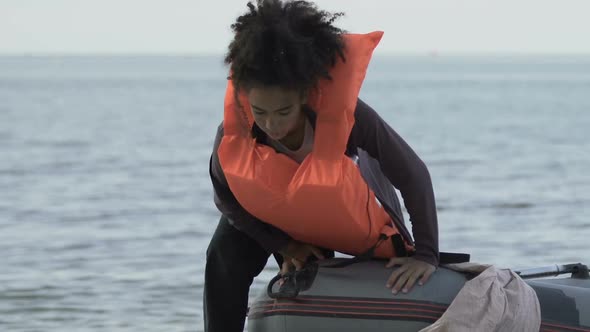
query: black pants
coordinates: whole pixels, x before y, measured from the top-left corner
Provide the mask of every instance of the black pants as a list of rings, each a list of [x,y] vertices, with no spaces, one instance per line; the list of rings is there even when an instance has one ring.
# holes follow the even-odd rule
[[[205,329],[206,332],[243,332],[247,310],[249,289],[254,279],[264,268],[268,259],[269,255],[257,242],[231,225],[226,217],[222,216],[217,227],[207,250],[207,259],[205,271],[204,301],[203,305]],[[383,203],[389,204],[395,211],[401,215],[401,210],[398,199],[393,188],[380,170],[378,162],[372,159],[364,152],[359,149],[359,164],[363,178]],[[276,254],[275,256],[280,267],[281,258]]]
[[[222,216],[217,227],[207,250],[207,259],[205,271],[204,304],[204,323],[206,332],[243,332],[247,309],[249,289],[254,279],[264,268],[268,259],[269,255],[257,242],[231,225],[225,216]]]

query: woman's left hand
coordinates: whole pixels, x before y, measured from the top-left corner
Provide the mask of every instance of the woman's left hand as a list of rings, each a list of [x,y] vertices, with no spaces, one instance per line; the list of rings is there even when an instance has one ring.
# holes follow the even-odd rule
[[[430,276],[435,272],[436,268],[435,266],[426,262],[415,259],[411,257],[394,257],[389,260],[385,268],[390,268],[396,265],[400,265],[391,275],[387,281],[386,286],[388,288],[392,288],[392,293],[396,294],[401,290],[404,294],[410,291],[418,279],[420,279],[418,283],[422,285],[427,282]]]

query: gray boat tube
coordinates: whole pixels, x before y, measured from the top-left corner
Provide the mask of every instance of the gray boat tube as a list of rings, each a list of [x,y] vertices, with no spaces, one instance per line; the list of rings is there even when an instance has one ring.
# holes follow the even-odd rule
[[[409,294],[400,293],[393,295],[390,289],[385,287],[385,282],[393,270],[384,268],[385,261],[373,260],[357,263],[338,268],[327,267],[343,261],[336,258],[320,262],[315,271],[312,269],[299,276],[300,281],[293,275],[292,284],[297,283],[298,289],[293,296],[287,282],[282,287],[288,290],[282,294],[279,285],[273,282],[269,284],[270,288],[262,292],[251,305],[248,316],[248,332],[339,331],[360,331],[364,332],[383,331],[417,331],[433,323],[443,314],[470,276],[441,267],[431,277],[428,283],[422,286],[416,285]],[[526,279],[537,293],[541,305],[542,317],[542,331],[559,331],[590,332],[590,279],[586,278],[548,278]]]

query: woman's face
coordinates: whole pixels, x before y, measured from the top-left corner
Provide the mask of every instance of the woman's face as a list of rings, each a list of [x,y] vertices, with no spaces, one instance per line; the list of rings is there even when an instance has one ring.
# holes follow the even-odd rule
[[[302,105],[306,102],[306,98],[300,91],[284,89],[279,87],[253,87],[248,90],[247,94],[251,108],[253,117],[258,127],[264,131],[268,136],[275,140],[281,140],[301,128],[305,118],[302,109]]]

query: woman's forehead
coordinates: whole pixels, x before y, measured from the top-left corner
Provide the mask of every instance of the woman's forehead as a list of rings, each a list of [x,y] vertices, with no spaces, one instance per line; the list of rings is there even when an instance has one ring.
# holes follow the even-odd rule
[[[276,103],[293,102],[298,100],[301,96],[300,92],[296,90],[291,89],[287,89],[279,87],[255,87],[248,90],[248,96],[251,101],[256,100],[261,102],[273,104]]]

